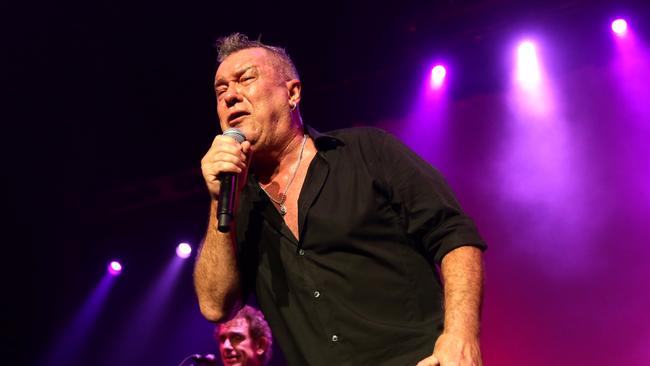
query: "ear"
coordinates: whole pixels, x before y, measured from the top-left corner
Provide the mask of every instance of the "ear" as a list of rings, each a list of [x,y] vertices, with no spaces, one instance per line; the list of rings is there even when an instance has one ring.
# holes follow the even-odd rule
[[[261,356],[267,352],[269,347],[269,340],[265,337],[260,337],[257,341],[256,343],[257,347],[256,351],[255,351],[258,356]]]
[[[286,82],[287,91],[288,91],[289,102],[293,104],[298,105],[300,101],[301,97],[301,83],[298,79],[293,79]]]

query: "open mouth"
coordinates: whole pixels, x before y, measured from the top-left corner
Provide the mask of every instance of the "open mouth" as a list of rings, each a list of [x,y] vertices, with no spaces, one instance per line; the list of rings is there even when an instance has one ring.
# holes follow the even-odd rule
[[[250,113],[248,113],[244,111],[236,111],[238,112],[234,112],[229,115],[228,120],[229,123],[237,122],[243,117],[248,115]]]

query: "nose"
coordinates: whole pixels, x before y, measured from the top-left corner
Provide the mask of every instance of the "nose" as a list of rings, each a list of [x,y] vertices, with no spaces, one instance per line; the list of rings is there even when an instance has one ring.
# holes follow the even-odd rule
[[[224,95],[224,101],[227,107],[229,108],[233,106],[237,103],[242,101],[242,97],[238,87],[236,83],[231,82],[229,85],[227,90]]]
[[[228,350],[232,350],[233,348],[231,343],[229,339],[227,338],[223,341],[222,345],[223,349]]]

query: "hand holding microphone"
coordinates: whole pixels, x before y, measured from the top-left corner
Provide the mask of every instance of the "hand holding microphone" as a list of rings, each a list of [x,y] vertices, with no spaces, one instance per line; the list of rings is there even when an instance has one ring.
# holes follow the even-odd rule
[[[242,184],[245,180],[248,161],[247,155],[250,151],[250,143],[245,140],[245,136],[239,129],[231,128],[215,138],[211,147],[203,158],[201,163],[202,171],[206,184],[211,195],[218,203],[217,212],[218,226],[218,230],[222,232],[228,232],[232,221],[239,185],[238,176],[244,172]]]

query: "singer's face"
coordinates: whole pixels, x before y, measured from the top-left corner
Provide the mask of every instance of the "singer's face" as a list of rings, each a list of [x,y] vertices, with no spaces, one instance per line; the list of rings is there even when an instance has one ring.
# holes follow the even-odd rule
[[[237,318],[221,325],[218,339],[219,343],[220,353],[224,365],[231,366],[261,366],[261,361],[258,353],[259,347],[250,336],[248,321],[243,318]]]
[[[261,48],[251,48],[242,50],[230,55],[220,64],[215,77],[215,89],[217,97],[217,109],[222,130],[234,127],[239,128],[251,143],[254,149],[260,150],[267,146],[273,146],[281,138],[283,130],[290,126],[289,95],[286,78],[282,76],[278,66],[278,62],[271,53]]]

